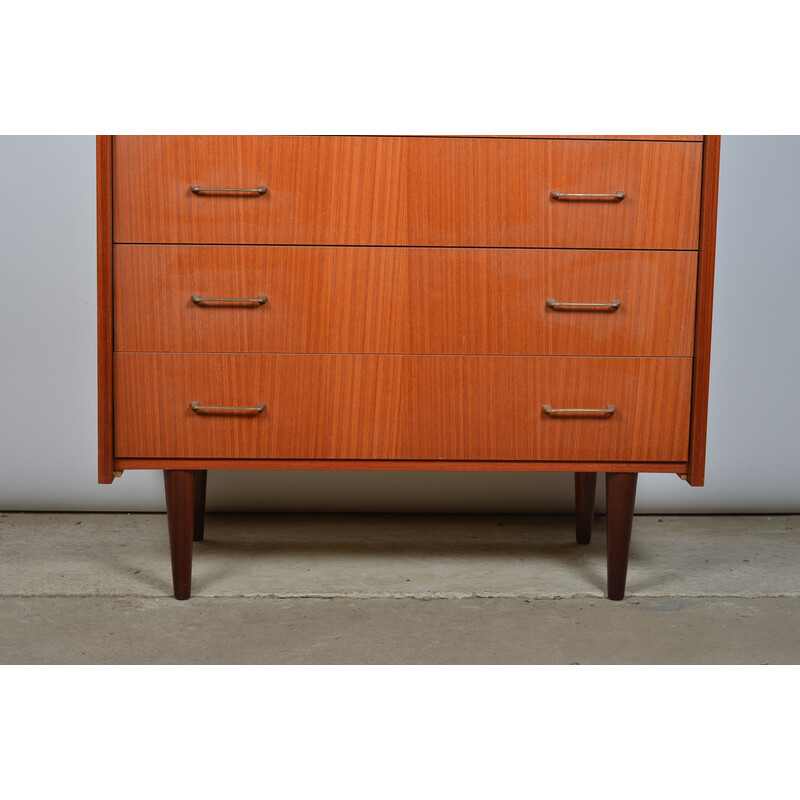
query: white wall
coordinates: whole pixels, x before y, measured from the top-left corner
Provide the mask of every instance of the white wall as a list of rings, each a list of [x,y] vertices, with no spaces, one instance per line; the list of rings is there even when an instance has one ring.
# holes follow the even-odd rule
[[[0,507],[6,510],[163,510],[161,475],[156,472],[127,472],[111,486],[96,485],[95,175],[94,137],[5,137],[0,138]],[[800,512],[800,137],[723,137],[706,487],[692,488],[670,475],[643,475],[639,481],[638,512]],[[209,510],[474,511],[545,512],[570,510],[572,502],[571,474],[455,473],[267,472],[211,472],[209,479]]]

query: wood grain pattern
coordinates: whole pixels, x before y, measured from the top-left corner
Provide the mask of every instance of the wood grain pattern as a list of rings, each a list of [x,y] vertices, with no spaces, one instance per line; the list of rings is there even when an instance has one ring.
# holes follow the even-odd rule
[[[164,246],[116,245],[115,254],[116,347],[117,351],[491,354],[692,356],[696,273],[696,254],[682,252],[484,249]],[[192,294],[221,298],[269,297],[263,306],[195,306]],[[565,302],[622,302],[619,310],[555,310],[545,307],[548,297]]]
[[[144,354],[120,353],[115,355],[116,451],[119,457],[365,459],[685,461],[687,454],[691,359],[419,356]],[[193,401],[208,406],[251,406],[266,403],[266,412],[255,416],[197,415],[189,409]],[[551,417],[542,412],[543,403],[559,408],[602,408],[612,403],[618,410],[612,417]]]
[[[387,245],[482,247],[575,247],[697,250],[702,144],[696,142],[394,137],[116,137],[114,142],[115,234],[117,243],[181,243]],[[188,187],[195,184],[211,187],[270,187],[264,196],[194,195]],[[623,202],[552,200],[549,192],[627,192]]]
[[[116,242],[273,243],[369,243],[386,244],[401,241],[406,227],[406,183],[402,176],[406,139],[387,137],[319,137],[188,136],[182,137],[115,137]],[[264,196],[220,195],[198,196],[190,192],[190,186],[249,188],[267,184],[269,192]]]
[[[449,136],[440,138],[487,138],[491,139],[498,138],[525,139],[578,139],[601,140],[619,140],[623,141],[627,140],[640,141],[698,141],[702,142],[704,137],[700,135],[579,135],[540,135],[518,136],[503,135],[475,136]]]
[[[227,469],[334,470],[392,472],[420,471],[425,472],[572,472],[576,470],[597,470],[601,472],[651,472],[681,474],[686,471],[686,461],[487,461],[457,461],[416,459],[412,460],[394,459],[375,460],[363,458],[312,459],[248,458],[237,459],[223,458],[117,458],[117,469]]]
[[[98,420],[98,483],[109,484],[114,480],[113,449],[113,372],[112,350],[113,332],[112,263],[112,157],[111,136],[96,136],[97,261],[97,398]]]
[[[671,143],[565,140],[501,141],[429,139],[409,157],[408,211],[409,245],[596,248],[697,249],[698,236],[699,181],[703,146],[697,143]],[[627,193],[623,202],[590,200],[560,201],[550,198],[551,190],[567,193]]]
[[[704,484],[710,367],[713,294],[717,221],[719,167],[720,155],[720,136],[706,136],[704,151],[701,230],[698,276],[694,366],[689,468],[686,477],[691,486],[700,486]]]
[[[596,461],[588,462],[560,461],[521,461],[424,460],[316,459],[221,459],[135,458],[116,458],[115,464],[118,469],[131,469],[249,470],[254,469],[260,470],[373,471],[453,471],[486,472],[503,471],[526,472],[572,472],[576,470],[585,470],[684,474],[687,462],[624,462]]]

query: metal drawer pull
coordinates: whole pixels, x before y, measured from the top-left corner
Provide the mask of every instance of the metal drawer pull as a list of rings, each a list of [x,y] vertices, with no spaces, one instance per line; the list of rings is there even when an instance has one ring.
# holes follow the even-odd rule
[[[191,192],[195,194],[208,193],[241,193],[262,195],[269,191],[267,187],[262,185],[255,188],[224,188],[202,187],[198,185],[191,185],[190,188]]]
[[[582,199],[605,199],[617,201],[623,200],[626,196],[626,192],[620,191],[613,193],[602,193],[598,194],[588,193],[565,193],[552,190],[550,196],[554,199],[559,200]]]
[[[195,294],[191,296],[192,302],[197,305],[218,304],[229,304],[233,303],[252,304],[264,305],[268,299],[266,295],[260,295],[254,298],[206,298]]]
[[[218,412],[243,413],[255,413],[260,414],[265,410],[266,406],[263,402],[254,407],[248,407],[204,406],[197,402],[192,402],[190,406],[191,410],[198,414]]]
[[[563,414],[596,414],[613,415],[616,410],[616,405],[610,405],[603,409],[571,408],[554,409],[549,403],[542,406],[542,410],[548,415]]]
[[[609,309],[615,312],[621,305],[621,301],[617,300],[613,300],[608,303],[586,303],[564,302],[559,302],[549,297],[545,302],[547,307],[556,310],[562,309],[585,308],[596,308]]]

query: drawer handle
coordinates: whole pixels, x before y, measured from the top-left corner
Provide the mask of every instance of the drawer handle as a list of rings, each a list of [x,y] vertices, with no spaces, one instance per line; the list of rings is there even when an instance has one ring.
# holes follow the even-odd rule
[[[613,311],[619,309],[621,305],[621,301],[617,300],[613,300],[608,303],[587,303],[565,302],[560,302],[548,297],[545,302],[547,307],[556,310],[585,309],[607,309]]]
[[[260,295],[255,298],[206,298],[196,294],[191,295],[192,302],[197,305],[222,304],[253,304],[262,305],[266,303],[268,299],[266,295]]]
[[[568,414],[599,414],[611,416],[616,412],[616,405],[610,405],[603,409],[573,408],[563,408],[557,409],[548,404],[544,404],[541,409],[548,415]]]
[[[210,193],[239,193],[263,195],[269,191],[267,187],[262,185],[255,188],[224,188],[202,187],[198,185],[191,185],[190,188],[191,192],[195,194]]]
[[[594,199],[611,200],[619,202],[623,200],[626,196],[626,192],[620,191],[613,193],[566,193],[553,190],[549,195],[556,200],[567,200],[576,199],[581,200],[586,199],[590,200]]]
[[[217,406],[204,406],[197,402],[192,402],[190,406],[191,410],[198,414],[219,412],[235,414],[260,414],[265,410],[266,406],[263,402],[254,407],[239,407]]]

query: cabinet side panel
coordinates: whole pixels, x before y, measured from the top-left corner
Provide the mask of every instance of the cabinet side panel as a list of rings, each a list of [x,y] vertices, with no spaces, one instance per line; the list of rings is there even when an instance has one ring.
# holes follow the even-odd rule
[[[98,416],[98,482],[107,484],[113,482],[113,452],[112,331],[113,327],[112,314],[112,149],[111,136],[96,136],[97,170],[97,302],[98,394],[97,398]]]
[[[713,292],[717,220],[719,168],[720,152],[720,136],[705,136],[704,143],[699,258],[698,267],[697,302],[695,324],[695,343],[693,373],[693,394],[690,435],[689,464],[687,478],[691,486],[702,486],[704,481],[708,395],[709,385]]]

